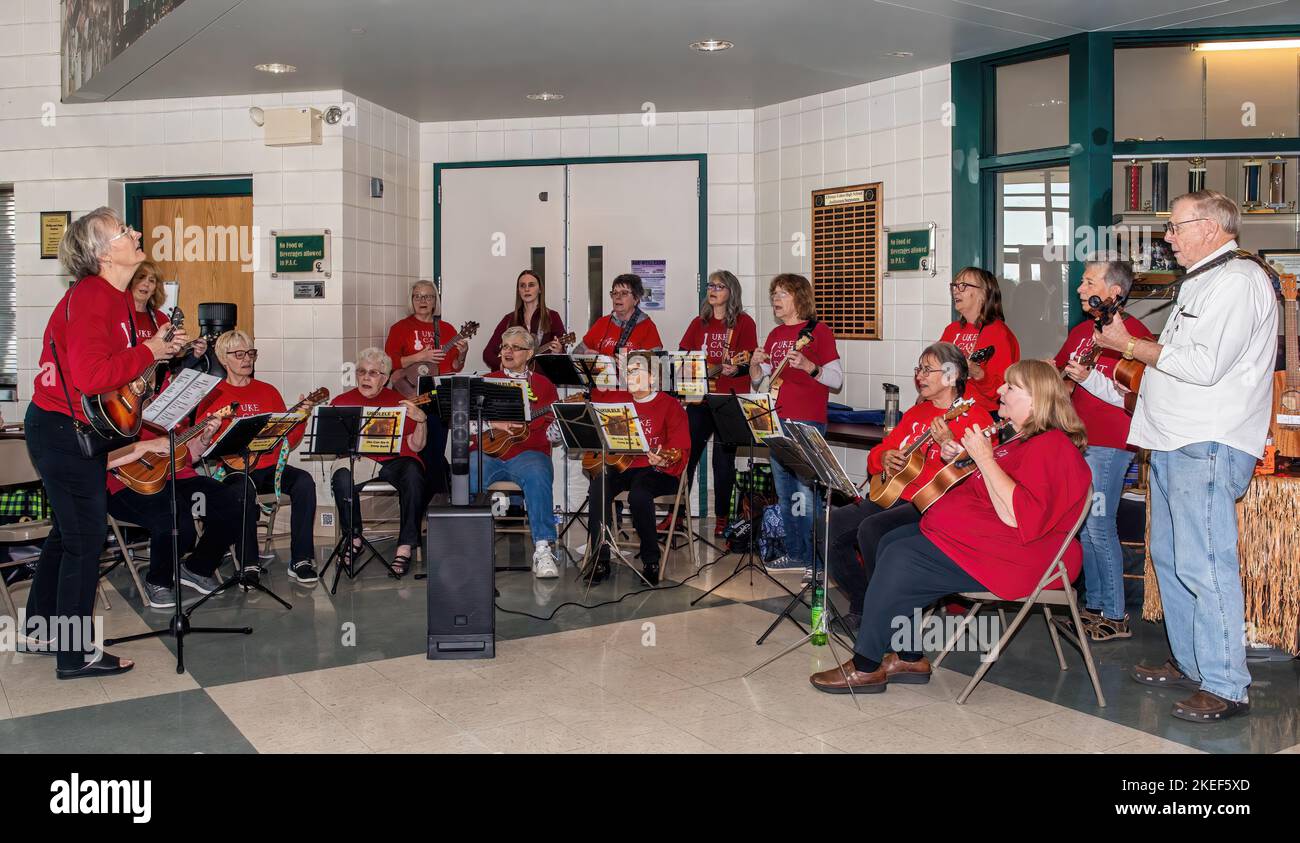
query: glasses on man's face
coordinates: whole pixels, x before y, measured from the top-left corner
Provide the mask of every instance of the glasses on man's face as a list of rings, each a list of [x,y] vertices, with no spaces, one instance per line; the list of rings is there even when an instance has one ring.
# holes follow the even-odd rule
[[[1181,227],[1194,222],[1207,220],[1209,218],[1194,218],[1177,222],[1166,222],[1164,226],[1165,233],[1177,235]]]
[[[430,302],[434,301],[436,297],[434,294],[412,294],[412,301],[426,302],[424,301]]]
[[[256,361],[258,357],[258,349],[248,349],[246,350],[234,350],[229,352],[229,356],[240,361],[247,359],[251,361]]]
[[[519,353],[525,352],[529,350],[528,348],[506,343],[503,343],[500,347],[500,352],[513,351]]]
[[[952,282],[949,286],[952,291],[964,291],[968,289],[975,289],[979,287],[979,285],[965,282]]]
[[[386,375],[382,370],[365,368],[360,368],[356,370],[359,377],[381,377]]]
[[[934,368],[926,366],[926,367],[918,366],[914,368],[914,376],[928,376],[932,374],[942,372],[942,368]]]

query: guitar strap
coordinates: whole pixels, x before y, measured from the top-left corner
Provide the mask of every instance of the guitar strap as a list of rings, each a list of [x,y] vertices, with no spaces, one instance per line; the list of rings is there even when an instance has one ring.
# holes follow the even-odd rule
[[[1207,263],[1193,270],[1187,272],[1180,278],[1170,284],[1170,288],[1177,288],[1183,283],[1210,270],[1224,265],[1235,259],[1246,260],[1253,263],[1262,269],[1270,279],[1276,284],[1279,278],[1277,270],[1259,256],[1247,250],[1238,248],[1228,251]]]

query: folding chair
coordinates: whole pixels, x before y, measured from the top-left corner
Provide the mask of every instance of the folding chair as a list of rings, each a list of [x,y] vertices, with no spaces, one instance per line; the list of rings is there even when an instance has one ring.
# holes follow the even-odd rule
[[[120,554],[122,563],[130,576],[143,604],[147,607],[144,585],[138,570],[141,565],[146,564],[150,560],[138,558],[137,552],[140,548],[149,546],[148,540],[131,543],[125,542],[123,528],[140,528],[139,525],[124,521],[119,521],[109,514],[107,520],[108,526],[114,540],[117,549],[109,552]]]
[[[999,640],[981,660],[981,665],[955,701],[959,704],[963,704],[997,659],[1033,607],[1040,604],[1043,608],[1049,634],[1062,671],[1069,669],[1062,652],[1056,625],[1053,621],[1051,606],[1068,606],[1074,623],[1075,630],[1083,630],[1077,600],[1064,561],[1065,553],[1081,528],[1092,506],[1092,489],[1090,485],[1075,525],[1066,537],[1032,593],[1024,598],[1005,600],[989,592],[963,592],[960,596],[974,603],[933,663],[936,669],[961,637],[967,626],[984,605],[1005,602],[1023,604],[1009,625],[1004,624],[1004,630]],[[1081,651],[1099,706],[1105,708],[1105,701],[1086,635],[1069,637]],[[1048,588],[1058,579],[1061,586],[1060,590]]]
[[[660,505],[669,505],[669,529],[665,536],[665,547],[664,556],[667,557],[675,548],[675,540],[680,538],[686,542],[693,566],[698,567],[699,561],[695,545],[696,536],[692,520],[688,511],[684,517],[679,517],[688,503],[689,489],[687,479],[687,472],[683,471],[676,492],[671,495],[661,495],[654,498],[657,512]],[[629,492],[622,492],[614,497],[614,502],[624,502],[628,500]],[[611,502],[608,523],[615,524],[615,508]],[[620,545],[638,547],[640,542],[632,541],[620,541]]]

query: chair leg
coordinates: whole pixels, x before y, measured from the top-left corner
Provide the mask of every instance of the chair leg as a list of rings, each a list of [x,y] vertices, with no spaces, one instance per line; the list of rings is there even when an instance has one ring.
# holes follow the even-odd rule
[[[145,590],[136,565],[135,555],[125,541],[119,525],[114,520],[111,524],[111,530],[119,551],[122,555],[124,564],[143,603],[145,597]]]
[[[969,624],[976,615],[984,603],[976,601],[963,617],[959,625],[951,638],[946,642],[944,647],[932,663],[932,668],[938,668],[946,656],[952,649],[960,638]],[[925,616],[928,618],[929,614]]]
[[[4,601],[8,608],[9,616],[16,620],[18,616],[18,611],[8,584],[4,581],[3,572],[0,572],[0,594],[4,596]]]
[[[280,506],[278,502],[272,504],[271,510],[268,514],[268,519],[266,529],[266,535],[264,540],[262,554],[265,556],[271,554],[275,531],[276,523]]]
[[[1009,626],[991,650],[981,658],[981,665],[956,700],[957,704],[963,704],[994,663],[1000,656],[1001,650],[1014,634],[1027,615],[1037,595],[1037,590],[1034,595],[1026,601]]]
[[[1099,678],[1090,649],[1088,635],[1084,633],[1075,593],[1073,587],[1067,582],[1064,587],[1074,624],[1074,628],[1080,632],[1077,638],[1096,697],[1099,707],[1106,707],[1106,702],[1100,685]]]
[[[1057,629],[1053,619],[1051,608],[1049,604],[1043,604],[1044,616],[1047,624],[1049,635],[1057,656],[1060,669],[1063,671],[1068,670],[1068,666],[1064,658]]]
[[[97,596],[102,603],[105,611],[111,611],[112,608],[111,603],[105,590],[102,579],[97,584]]]

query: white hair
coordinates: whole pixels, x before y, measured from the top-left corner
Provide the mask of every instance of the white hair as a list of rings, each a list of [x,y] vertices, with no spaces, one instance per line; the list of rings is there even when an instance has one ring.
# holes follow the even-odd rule
[[[359,352],[357,356],[357,364],[358,368],[367,363],[372,364],[386,375],[390,374],[391,370],[391,360],[387,353],[381,348],[372,346],[364,349]]]

